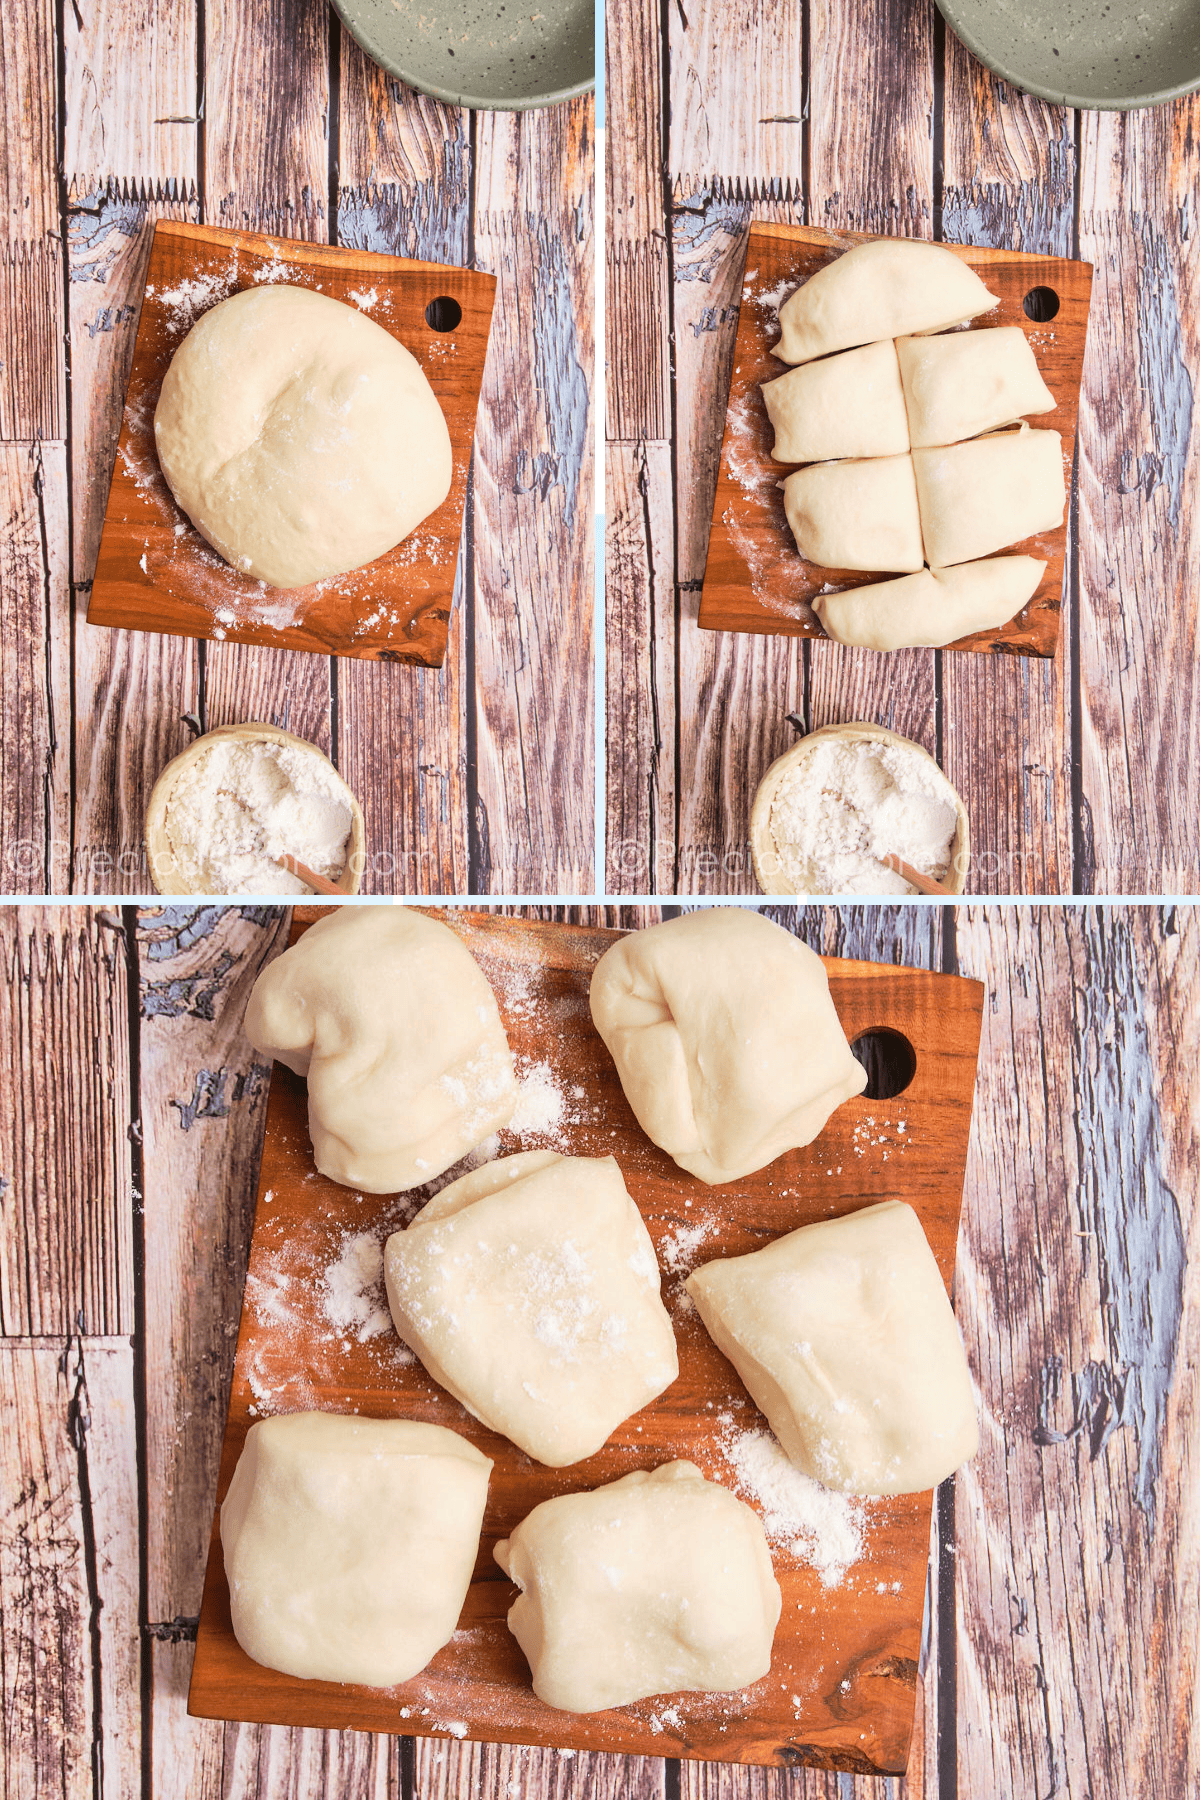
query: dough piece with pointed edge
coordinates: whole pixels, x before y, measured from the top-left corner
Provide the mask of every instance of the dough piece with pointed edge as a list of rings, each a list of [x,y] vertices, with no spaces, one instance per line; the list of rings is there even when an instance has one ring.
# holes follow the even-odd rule
[[[317,1169],[334,1181],[372,1193],[398,1193],[432,1180],[509,1121],[519,1094],[511,1054],[491,987],[463,941],[446,926],[408,907],[349,907],[325,915],[258,977],[247,1008],[244,1031],[255,1047],[308,1079],[309,1126]]]
[[[979,1443],[976,1411],[967,1360],[936,1260],[915,1211],[902,1202],[886,1201],[842,1217],[802,1227],[751,1254],[705,1264],[685,1284],[709,1333],[737,1370],[791,1461],[810,1477],[837,1491],[866,1495],[889,1495],[922,1491],[937,1484],[973,1455]]]
[[[475,1566],[492,1462],[458,1433],[432,1424],[315,1412],[272,1416],[251,1425],[219,1518],[234,1634],[245,1653],[262,1665],[297,1677],[386,1688],[407,1680],[424,1668],[455,1631]]]
[[[1015,556],[961,564],[949,569],[931,570],[837,593],[815,595],[812,604],[828,636],[841,643],[885,651],[908,647],[942,647],[978,631],[998,628],[1013,619],[1035,592],[1047,564],[1032,557]]]
[[[924,549],[912,457],[905,455],[814,464],[796,471],[783,484],[785,512],[800,554],[809,561],[828,568],[914,572],[924,566]]]
[[[895,345],[889,340],[798,367],[765,384],[760,388],[776,435],[772,457],[785,463],[807,463],[834,459],[880,457],[906,452],[909,447],[908,419]]]
[[[1030,342],[1020,327],[997,327],[930,337],[902,337],[896,344],[912,446],[919,447],[953,444],[1008,425],[1027,415],[1052,411],[1057,402],[1043,380]]]
[[[666,1389],[679,1373],[674,1334],[660,1295],[660,1277],[652,1242],[613,1158],[574,1158],[539,1150],[485,1164],[442,1189],[385,1247],[385,1275],[395,1328],[432,1376],[480,1420],[544,1464],[559,1468],[599,1451],[615,1428]]]
[[[298,588],[362,567],[391,550],[446,499],[452,480],[452,451],[445,417],[419,362],[389,333],[354,307],[304,288],[273,284],[236,293],[203,315],[176,351],[163,382],[153,422],[158,456],[170,490],[199,532],[231,566],[276,588]]]
[[[937,332],[991,310],[1000,303],[965,261],[943,246],[913,239],[881,238],[857,245],[821,268],[791,295],[778,310],[782,336],[772,353],[785,363],[798,364],[848,348],[922,332]]]
[[[580,1714],[621,1706],[648,1696],[686,1691],[727,1692],[743,1689],[769,1673],[773,1638],[783,1604],[760,1520],[751,1509],[722,1487],[705,1479],[694,1464],[680,1459],[649,1472],[639,1470],[594,1491],[566,1495],[541,1502],[495,1550],[496,1560],[522,1591],[508,1614],[508,1624],[531,1667],[534,1692],[551,1707]]]
[[[943,448],[922,448],[912,453],[926,556],[931,567],[941,569],[990,556],[993,552],[1063,523],[1066,495],[1060,434],[1023,427],[1018,431],[998,434]]]
[[[591,1016],[616,1065],[626,1098],[645,1133],[683,1168],[710,1185],[735,1181],[816,1138],[835,1109],[866,1086],[867,1074],[850,1050],[833,1004],[823,963],[805,944],[759,913],[738,907],[702,910],[625,936],[611,947],[595,966],[590,991]]]

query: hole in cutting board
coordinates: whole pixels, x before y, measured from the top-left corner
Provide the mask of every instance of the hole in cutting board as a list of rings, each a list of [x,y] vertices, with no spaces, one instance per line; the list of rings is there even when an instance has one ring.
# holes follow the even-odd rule
[[[917,1060],[913,1044],[898,1031],[881,1027],[862,1033],[851,1044],[852,1053],[867,1071],[868,1079],[862,1099],[888,1099],[903,1093],[910,1085],[915,1075]]]
[[[440,333],[452,332],[462,320],[462,308],[459,302],[451,296],[443,295],[435,298],[429,302],[425,310],[425,320],[431,329]]]
[[[1039,286],[1030,290],[1025,296],[1023,302],[1023,309],[1027,317],[1038,323],[1048,322],[1056,316],[1060,309],[1061,302],[1058,293],[1050,287]]]

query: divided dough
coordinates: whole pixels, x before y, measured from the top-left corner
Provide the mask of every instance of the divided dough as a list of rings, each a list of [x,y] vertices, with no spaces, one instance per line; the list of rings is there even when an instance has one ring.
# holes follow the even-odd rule
[[[776,436],[772,457],[783,463],[810,463],[842,458],[885,457],[909,450],[909,429],[896,345],[889,339],[793,369],[760,387]]]
[[[679,1374],[674,1334],[660,1295],[659,1271],[651,1239],[613,1158],[575,1158],[539,1150],[485,1164],[446,1187],[419,1212],[408,1228],[389,1237],[385,1252],[386,1289],[397,1330],[433,1377],[483,1423],[502,1433],[537,1460],[554,1467],[575,1463],[599,1450],[619,1424],[657,1397]]]
[[[993,309],[999,302],[967,264],[946,247],[919,240],[886,238],[858,244],[817,271],[778,309],[782,336],[772,353],[785,363],[798,364],[848,348],[917,333],[940,331]]]
[[[912,453],[927,560],[933,569],[971,561],[1062,523],[1067,498],[1059,433],[1025,428],[943,448],[917,449]]]
[[[531,1666],[534,1691],[547,1705],[573,1712],[593,1712],[653,1695],[690,1690],[725,1692],[744,1688],[767,1674],[782,1601],[758,1515],[686,1461],[674,1461],[651,1472],[637,1471],[598,1489],[551,1499],[538,1505],[495,1551],[497,1561],[523,1591],[508,1613],[508,1624]]]
[[[791,474],[783,484],[785,512],[800,554],[810,561],[834,569],[919,571],[926,560],[912,457],[907,454],[860,460],[814,463]]]
[[[890,1495],[930,1489],[975,1453],[979,1441],[976,1411],[965,1354],[939,1270],[916,1213],[904,1203],[888,1200],[846,1216],[802,1227],[755,1253],[705,1264],[685,1284],[716,1346],[730,1359],[790,1459],[807,1475],[829,1488],[860,1495]]]
[[[1025,415],[1053,411],[1056,401],[1040,374],[1034,352],[1023,330],[1014,326],[955,333],[946,336],[901,338],[895,346],[902,378],[911,446],[916,447],[952,444],[1017,421]]]
[[[941,647],[975,632],[999,627],[1015,617],[1036,590],[1047,563],[1031,557],[1013,556],[962,564],[949,569],[929,570],[832,594],[817,594],[811,603],[828,637],[838,642],[884,651],[907,647]]]
[[[691,914],[624,936],[601,957],[592,976],[590,999],[593,1022],[615,1061],[624,1093],[642,1129],[682,1167],[709,1184],[734,1181],[815,1138],[837,1106],[866,1086],[866,1072],[853,1056],[834,1009],[822,960],[804,944],[761,914],[739,908],[717,908]]]
[[[291,1676],[389,1687],[415,1676],[454,1634],[477,1556],[492,1462],[456,1432],[428,1423],[304,1412],[264,1418],[250,1428],[219,1518],[236,1640],[253,1660]]]
[[[518,1094],[512,1058],[491,988],[468,949],[450,929],[409,907],[342,907],[320,920],[260,975],[252,992],[244,1025],[253,1046],[308,1079],[309,1123],[317,1169],[335,1181],[376,1194],[403,1191],[428,1182],[509,1122]]]
[[[361,567],[388,552],[446,499],[452,480],[452,452],[445,416],[417,360],[395,338],[352,306],[303,288],[275,284],[237,293],[206,312],[177,349],[162,385],[153,425],[159,459],[171,492],[202,535],[231,566],[274,587],[297,588]]]

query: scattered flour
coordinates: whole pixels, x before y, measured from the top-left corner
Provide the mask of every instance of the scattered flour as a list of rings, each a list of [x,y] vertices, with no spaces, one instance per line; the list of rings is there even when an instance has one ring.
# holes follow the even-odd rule
[[[547,1062],[525,1065],[519,1076],[519,1093],[516,1108],[506,1129],[519,1135],[550,1135],[562,1124],[565,1107],[565,1095]]]
[[[721,1451],[734,1471],[738,1487],[756,1502],[768,1538],[814,1568],[827,1588],[836,1587],[863,1552],[865,1539],[865,1509],[861,1500],[828,1490],[801,1473],[787,1458],[774,1436],[764,1429],[742,1430],[736,1426],[730,1413],[719,1415]]]
[[[671,1274],[678,1276],[690,1274],[698,1261],[700,1248],[716,1229],[715,1221],[707,1220],[691,1225],[680,1225],[664,1236],[658,1248],[664,1265]]]
[[[775,851],[795,892],[817,894],[866,893],[911,893],[911,885],[879,860],[886,851],[898,855],[926,875],[941,881],[949,872],[957,818],[953,789],[934,763],[915,746],[832,736],[813,740],[807,756],[785,775],[775,793],[768,824]]]
[[[360,1343],[390,1331],[393,1327],[384,1292],[383,1249],[378,1237],[369,1231],[344,1234],[340,1255],[324,1273],[324,1314],[338,1332],[354,1335]]]
[[[345,868],[352,822],[352,795],[320,751],[282,743],[213,737],[205,750],[180,773],[166,806],[165,827],[183,891],[198,893],[308,893],[307,885],[275,861],[285,850],[328,879],[336,879]]]

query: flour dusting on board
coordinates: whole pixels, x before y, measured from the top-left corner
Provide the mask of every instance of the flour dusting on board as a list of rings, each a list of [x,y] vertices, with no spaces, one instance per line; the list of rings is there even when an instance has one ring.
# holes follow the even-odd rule
[[[816,1570],[825,1588],[839,1587],[848,1569],[860,1559],[865,1547],[866,1517],[863,1501],[827,1489],[803,1474],[789,1460],[772,1434],[763,1428],[741,1429],[729,1410],[718,1415],[720,1450],[734,1473],[736,1487],[756,1504],[769,1540]]]

